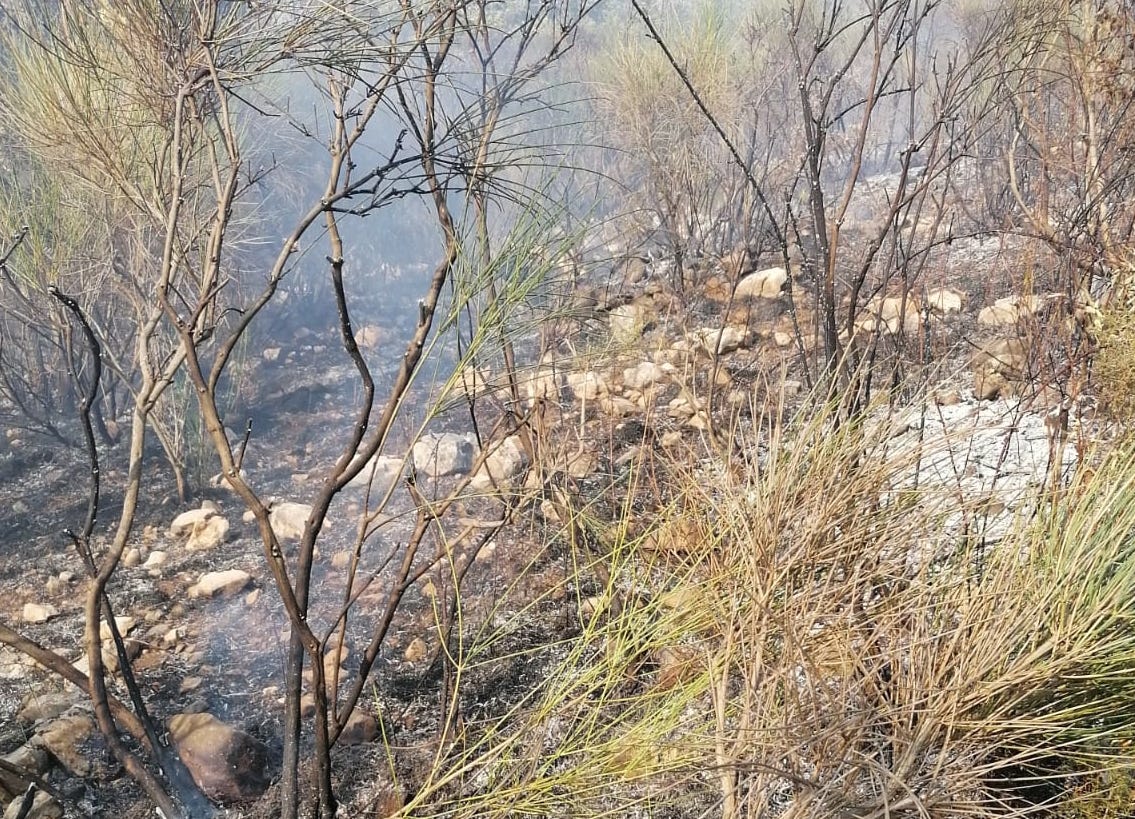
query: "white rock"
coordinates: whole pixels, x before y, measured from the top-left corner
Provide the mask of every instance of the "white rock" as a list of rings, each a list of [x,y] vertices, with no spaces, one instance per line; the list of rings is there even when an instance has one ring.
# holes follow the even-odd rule
[[[619,344],[625,344],[633,342],[640,338],[647,323],[646,312],[643,306],[634,302],[614,307],[609,313],[608,317],[612,339]]]
[[[542,366],[529,373],[522,374],[520,378],[524,393],[530,402],[542,400],[558,403],[560,399],[561,389],[561,382],[560,375],[555,368],[548,366]]]
[[[946,315],[959,312],[963,309],[965,302],[965,293],[953,288],[939,288],[927,292],[927,302],[931,310],[939,314]]]
[[[1029,317],[1037,312],[1044,306],[1045,300],[1033,294],[1026,294],[1022,296],[1014,295],[998,299],[992,304],[979,311],[978,323],[985,326],[1006,326],[1013,325],[1023,318]]]
[[[521,472],[527,463],[527,454],[518,437],[514,435],[503,440],[497,445],[490,445],[491,452],[471,481],[471,486],[474,490],[482,491],[495,485],[499,486],[505,484]]]
[[[642,390],[665,378],[666,373],[663,367],[653,362],[647,361],[641,363],[635,367],[624,369],[623,374],[624,386],[630,389]]]
[[[125,636],[134,628],[137,622],[135,618],[128,615],[120,615],[115,617],[115,623],[120,634]],[[105,640],[113,639],[109,624],[105,621],[100,623],[100,639]]]
[[[748,300],[758,298],[774,299],[780,296],[783,287],[787,280],[787,271],[782,267],[771,267],[745,276],[739,281],[734,294],[737,300]]]
[[[312,511],[312,507],[306,504],[291,502],[273,503],[269,513],[269,522],[278,540],[298,540],[302,538],[305,530],[306,522]]]
[[[51,604],[26,603],[23,607],[22,614],[22,618],[24,622],[34,624],[43,623],[59,615],[60,612]]]
[[[736,326],[728,325],[722,328],[706,327],[695,332],[692,337],[701,348],[708,352],[715,350],[719,355],[735,351],[745,344],[748,336],[747,328]]]
[[[567,383],[577,400],[595,400],[609,393],[608,383],[600,373],[592,371],[585,372],[572,372],[567,375]]]
[[[192,551],[212,549],[224,542],[230,527],[229,522],[225,518],[211,513],[210,517],[195,524],[186,543],[186,549]]]
[[[347,485],[351,488],[365,488],[370,485],[374,494],[383,495],[402,477],[405,465],[405,458],[381,455],[375,455]],[[373,485],[371,482],[373,475]]]
[[[414,444],[412,454],[414,466],[420,472],[432,478],[466,473],[471,469],[476,449],[475,437],[470,434],[442,433],[425,435]]]
[[[891,296],[872,300],[865,305],[865,317],[856,322],[856,330],[863,333],[872,333],[877,331],[885,335],[895,335],[902,331],[908,333],[917,333],[921,325],[920,306],[913,297]]]
[[[201,597],[226,596],[234,594],[244,589],[251,580],[251,576],[243,570],[233,569],[221,571],[203,573],[199,578],[198,582],[189,588],[188,593],[191,598]]]
[[[164,564],[167,558],[167,553],[163,551],[154,551],[149,554],[142,568],[151,569],[155,569]]]
[[[175,517],[170,526],[169,533],[171,537],[179,538],[192,532],[195,527],[217,513],[213,509],[199,508],[184,512]]]

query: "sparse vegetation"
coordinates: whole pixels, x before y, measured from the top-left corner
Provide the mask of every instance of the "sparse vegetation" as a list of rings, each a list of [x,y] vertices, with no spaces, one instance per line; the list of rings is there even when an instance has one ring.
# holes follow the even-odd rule
[[[641,816],[802,819],[1127,816],[1135,750],[1135,319],[1130,298],[1132,11],[1121,4],[922,2],[657,3],[314,0],[20,0],[0,6],[0,478],[12,529],[0,557],[0,709],[0,800],[14,816],[40,790],[40,815],[319,817]],[[41,686],[61,690],[51,706],[24,695]]]

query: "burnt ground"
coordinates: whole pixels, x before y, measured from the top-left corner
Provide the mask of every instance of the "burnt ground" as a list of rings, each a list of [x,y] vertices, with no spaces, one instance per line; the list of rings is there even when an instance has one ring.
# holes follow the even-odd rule
[[[151,709],[160,720],[185,711],[207,711],[265,741],[278,771],[286,622],[253,524],[243,521],[239,498],[206,482],[216,464],[202,446],[196,498],[181,504],[157,449],[148,458],[142,500],[131,542],[143,557],[160,550],[169,556],[161,568],[122,567],[109,588],[117,612],[139,619],[133,635],[144,645],[136,666]],[[599,591],[599,577],[574,572],[575,558],[560,526],[532,494],[479,552],[461,587],[463,633],[485,653],[463,682],[462,711],[468,725],[492,717],[537,688],[561,641],[578,630],[576,600]],[[311,498],[351,424],[357,395],[353,370],[337,339],[333,311],[324,303],[291,304],[261,328],[246,354],[256,377],[236,388],[227,421],[235,438],[250,419],[253,427],[244,466],[263,498],[303,502]],[[17,435],[0,458],[0,619],[18,624],[24,603],[52,604],[60,616],[23,629],[27,635],[75,662],[81,658],[82,568],[63,529],[79,529],[86,509],[88,473],[84,454]],[[360,708],[380,719],[386,741],[337,750],[344,815],[381,815],[416,786],[432,761],[444,708],[439,697],[443,676],[435,603],[446,599],[452,574],[443,567],[426,574],[404,599],[383,646]],[[592,411],[580,425],[578,405],[568,403],[548,420],[561,453],[585,447],[597,456],[588,475],[564,480],[595,517],[617,520],[629,454],[661,452],[660,436],[683,425],[661,409],[645,418],[608,418]],[[412,524],[412,504],[403,486],[395,494],[379,532],[367,541],[359,574],[376,576],[352,612],[342,682],[351,683],[352,668],[387,600],[390,558],[396,562]],[[341,601],[364,493],[350,488],[333,505],[319,541],[313,586],[313,623],[326,629]],[[55,767],[49,778],[62,791],[68,815],[152,815],[151,810],[125,775],[83,781]],[[1,648],[0,754],[20,745],[31,728],[13,719],[26,695],[62,688],[57,680]],[[409,287],[367,296],[362,304],[396,317],[381,327],[367,353],[380,384],[389,383],[417,309]],[[797,376],[795,353],[764,341],[747,345],[722,361],[735,389],[775,393],[775,378]],[[666,292],[646,330],[648,344],[665,347],[685,329],[721,323],[722,305],[694,294]],[[191,552],[167,532],[174,515],[210,499],[232,525],[227,541],[209,551]],[[605,336],[604,300],[625,299],[660,283],[647,281],[632,288],[593,287],[594,298],[582,323],[570,323],[576,349]],[[932,356],[946,374],[970,356],[974,323],[972,312],[935,333]],[[250,573],[253,585],[233,597],[191,600],[186,591],[205,571],[236,568]],[[95,544],[105,544],[122,501],[113,494],[123,474],[123,451],[104,451],[103,498]],[[973,257],[955,253],[936,280],[963,288],[977,304],[992,297],[986,277],[974,276]],[[498,501],[471,498],[454,511],[457,519],[497,520],[505,511]],[[388,453],[404,453],[421,418],[410,415],[397,425]],[[460,403],[430,424],[432,429],[469,429],[468,412]],[[273,815],[272,789],[258,803],[233,808],[232,815]],[[683,391],[674,383],[654,399],[660,409]],[[431,389],[420,385],[410,406],[425,406]],[[704,386],[712,370],[700,366],[690,378]],[[883,346],[884,355],[913,354]],[[446,484],[422,487],[441,494]],[[430,538],[427,553],[441,541]]]

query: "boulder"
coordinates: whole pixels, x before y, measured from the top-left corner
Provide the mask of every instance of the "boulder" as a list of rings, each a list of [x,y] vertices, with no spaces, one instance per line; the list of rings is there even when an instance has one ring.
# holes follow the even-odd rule
[[[117,768],[101,735],[96,728],[94,717],[85,711],[70,711],[51,721],[37,732],[34,742],[49,753],[70,773],[81,778],[103,779]]]
[[[216,596],[230,596],[243,590],[251,580],[251,576],[243,570],[231,569],[232,570],[209,572],[205,573],[200,576],[197,583],[189,588],[188,593],[190,598],[203,597],[208,598]]]
[[[542,400],[558,403],[561,397],[561,379],[560,374],[553,366],[543,365],[532,371],[521,374],[520,381],[525,395],[530,403]]]
[[[908,296],[904,299],[901,295],[873,299],[865,305],[864,311],[865,315],[856,322],[856,331],[864,333],[873,333],[877,331],[884,335],[896,335],[900,332],[917,333],[921,325],[920,305],[913,297]]]
[[[269,522],[278,540],[300,540],[303,536],[307,520],[312,511],[312,507],[306,504],[291,502],[272,503],[269,513]]]
[[[379,731],[378,722],[374,716],[355,710],[344,727],[338,742],[343,745],[358,745],[372,742],[378,737]]]
[[[609,387],[605,379],[600,373],[593,371],[567,373],[567,382],[577,400],[595,400],[609,393]]]
[[[661,366],[651,361],[644,361],[636,366],[624,369],[623,374],[623,384],[627,389],[642,390],[666,378],[666,370]]]
[[[211,507],[203,507],[184,512],[175,517],[169,528],[169,536],[176,538],[180,538],[191,533],[196,526],[204,522],[210,517],[216,514],[216,510]]]
[[[223,543],[230,529],[230,524],[224,517],[211,513],[209,517],[194,524],[185,546],[188,551],[205,551],[213,549]]]
[[[46,749],[27,742],[1,758],[7,767],[0,767],[0,798],[6,794],[9,799],[22,793],[32,782],[31,777],[46,774],[50,764]],[[11,771],[9,767],[17,769],[27,775],[19,775]]]
[[[475,437],[470,434],[441,433],[424,435],[413,445],[412,454],[415,469],[427,476],[433,478],[466,473],[471,469],[476,451]]]
[[[33,693],[25,698],[16,716],[17,720],[26,724],[34,724],[42,720],[53,719],[70,709],[77,701],[77,697],[73,694],[62,692],[49,692],[45,693]]]
[[[169,720],[169,733],[183,762],[201,791],[210,799],[223,803],[251,800],[261,796],[269,784],[268,767],[268,749],[263,743],[241,730],[230,726],[208,713],[178,714]]]
[[[948,315],[961,312],[967,299],[962,291],[952,288],[938,288],[927,292],[927,302],[930,309],[934,312],[941,315]]]
[[[1024,344],[1019,338],[995,340],[982,345],[973,357],[971,366],[974,370],[985,369],[1002,374],[1008,378],[1019,379],[1023,378],[1027,370],[1027,358]]]
[[[1040,311],[1045,303],[1045,299],[1033,294],[1026,294],[1021,296],[1014,295],[998,299],[990,305],[984,308],[978,313],[978,323],[985,326],[998,327],[1015,325],[1020,320],[1031,316]]]
[[[347,485],[351,488],[366,488],[369,484],[373,492],[381,496],[385,494],[402,476],[405,464],[405,459],[397,457],[381,455],[375,455]]]
[[[42,791],[37,791],[33,798],[31,809],[24,815],[24,819],[61,819],[64,815],[62,807],[56,800],[47,793]],[[22,806],[22,797],[11,802],[4,812],[3,819],[16,819],[20,814]]]
[[[735,299],[745,301],[756,299],[774,299],[779,297],[788,277],[787,269],[780,267],[771,267],[746,275],[738,282],[734,295]]]
[[[22,607],[22,619],[25,623],[34,624],[38,624],[46,622],[51,619],[58,616],[60,613],[52,604],[41,604],[28,602]]]

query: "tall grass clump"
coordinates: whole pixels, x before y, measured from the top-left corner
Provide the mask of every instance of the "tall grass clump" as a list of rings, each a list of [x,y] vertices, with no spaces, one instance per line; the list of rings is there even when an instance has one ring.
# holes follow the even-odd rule
[[[439,815],[631,815],[812,817],[1098,815],[1126,782],[1135,722],[1135,462],[1130,441],[1104,457],[1093,479],[1081,478],[995,544],[981,543],[948,525],[967,504],[955,489],[911,488],[920,452],[894,453],[888,423],[837,423],[826,410],[803,420],[771,424],[764,444],[739,448],[751,453],[746,474],[702,463],[671,463],[671,495],[641,528],[627,511],[607,554],[611,580],[605,593],[581,606],[580,632],[531,660],[550,663],[545,683],[505,717],[479,729],[436,789],[420,791],[415,816],[432,803]]]

